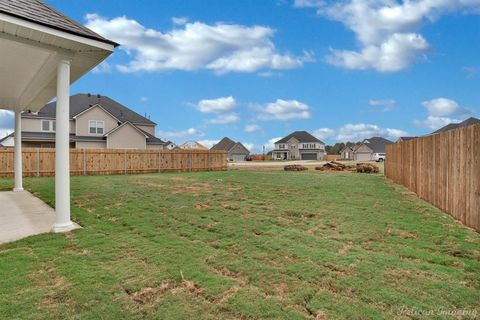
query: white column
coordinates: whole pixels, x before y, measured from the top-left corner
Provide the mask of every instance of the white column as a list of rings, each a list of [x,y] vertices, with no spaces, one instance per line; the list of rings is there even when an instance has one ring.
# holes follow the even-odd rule
[[[21,126],[21,111],[17,110],[15,112],[14,144],[14,187],[13,191],[18,192],[23,191],[23,181],[22,174],[23,176],[22,161],[22,155]]]
[[[55,204],[56,214],[55,223],[53,227],[53,232],[63,232],[71,230],[75,228],[75,226],[70,219],[70,180],[69,157],[69,97],[70,75],[70,60],[61,60],[58,65],[57,70],[57,91],[56,114],[56,138],[55,146],[56,150],[55,161]]]

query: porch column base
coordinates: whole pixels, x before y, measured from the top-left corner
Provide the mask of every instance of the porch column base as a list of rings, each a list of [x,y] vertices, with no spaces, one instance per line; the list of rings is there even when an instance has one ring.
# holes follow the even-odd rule
[[[13,192],[23,192],[24,190],[24,188],[15,188],[14,187]]]
[[[59,224],[55,223],[52,229],[52,232],[56,233],[60,233],[67,232],[78,228],[80,227],[71,221],[67,222],[69,223]]]

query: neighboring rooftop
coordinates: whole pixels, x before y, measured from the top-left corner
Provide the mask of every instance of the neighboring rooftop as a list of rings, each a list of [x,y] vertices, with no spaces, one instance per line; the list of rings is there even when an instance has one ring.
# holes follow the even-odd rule
[[[432,133],[433,134],[439,133],[455,129],[465,127],[476,124],[480,124],[480,119],[474,118],[475,117],[471,117],[459,123],[451,123],[437,130]]]
[[[236,143],[232,140],[227,137],[225,137],[221,140],[210,149],[210,150],[225,151],[229,151]]]
[[[11,16],[25,20],[61,31],[110,44],[118,47],[118,44],[103,37],[70,18],[64,15],[40,0],[0,0],[0,12]]]
[[[407,141],[417,138],[416,136],[407,136],[405,137],[401,137],[397,140],[400,141]]]
[[[98,104],[123,123],[124,122],[128,121],[134,124],[155,125],[155,123],[149,119],[140,115],[132,110],[126,107],[114,100],[106,96],[87,94],[77,94],[70,97],[70,118],[72,119],[77,115],[93,106],[93,105]],[[37,113],[23,113],[23,117],[38,117],[55,118],[56,110],[56,101],[46,105]]]
[[[323,142],[306,131],[296,131],[276,142],[274,143],[287,143],[291,138],[295,138],[296,139],[301,143],[314,142],[318,142],[324,144]]]
[[[389,140],[382,137],[373,137],[368,139],[364,139],[362,143],[366,144],[374,153],[384,153],[385,151],[385,146],[389,144],[392,144],[393,142]]]

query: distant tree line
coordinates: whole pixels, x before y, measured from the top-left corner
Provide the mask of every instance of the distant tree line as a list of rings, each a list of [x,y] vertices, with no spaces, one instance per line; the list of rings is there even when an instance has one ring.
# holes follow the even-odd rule
[[[341,142],[340,143],[336,143],[332,146],[333,145],[326,145],[325,148],[327,154],[335,155],[336,154],[340,154],[341,150],[346,146],[349,145],[353,145],[356,143],[349,142],[345,143]]]

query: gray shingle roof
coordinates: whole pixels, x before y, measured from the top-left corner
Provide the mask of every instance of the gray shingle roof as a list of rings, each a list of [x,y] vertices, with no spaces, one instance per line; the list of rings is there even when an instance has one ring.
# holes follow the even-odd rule
[[[22,140],[42,140],[55,141],[55,132],[32,132],[22,131]],[[70,133],[70,141],[106,141],[106,136],[77,136],[74,134]],[[147,132],[143,131],[144,130],[138,129],[146,134],[148,137],[146,141],[148,145],[164,145],[165,143],[160,139],[155,137]],[[1,142],[7,138],[14,135],[12,133],[6,137],[1,140],[0,141]]]
[[[223,139],[213,146],[210,150],[225,151],[229,151],[236,143],[232,140],[227,137],[224,137]]]
[[[432,134],[434,134],[451,130],[459,128],[465,127],[476,124],[480,124],[480,119],[474,118],[475,117],[471,117],[459,123],[451,123],[433,132]]]
[[[385,153],[385,149],[386,145],[390,144],[394,143],[393,142],[387,139],[380,137],[371,137],[373,138],[366,139],[362,142],[365,144],[375,153]]]
[[[128,121],[134,124],[156,125],[154,122],[142,116],[130,109],[122,105],[109,97],[85,94],[77,94],[70,97],[70,118],[72,118],[96,104],[100,105],[107,111],[112,114],[115,118],[119,119],[122,123]],[[51,102],[43,107],[37,114],[27,113],[21,115],[25,117],[40,117],[55,118],[56,112],[56,102]]]
[[[38,24],[87,38],[118,46],[118,44],[101,36],[77,22],[54,9],[40,0],[0,0],[0,12],[25,20]]]
[[[296,139],[301,143],[314,142],[319,142],[323,144],[325,144],[323,142],[315,137],[309,133],[305,131],[296,131],[276,142],[274,143],[285,143],[289,141],[292,137]]]

